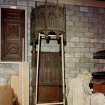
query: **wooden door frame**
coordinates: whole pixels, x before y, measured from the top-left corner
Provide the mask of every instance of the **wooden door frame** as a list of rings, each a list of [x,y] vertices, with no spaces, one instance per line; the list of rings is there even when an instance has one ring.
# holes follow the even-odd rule
[[[28,40],[29,42],[29,37],[27,36],[30,36],[30,30],[28,30],[28,27],[30,27],[30,24],[27,23],[31,23],[27,21],[30,21],[30,16],[29,15],[30,13],[28,12],[31,12],[31,8],[27,9],[29,7],[17,6],[16,9],[26,10],[25,11],[25,33],[24,42],[24,46],[23,50],[25,51],[22,51],[23,55],[22,56],[22,61],[28,61],[28,49],[27,51],[28,47],[28,42],[29,44]],[[12,9],[10,5],[0,5],[0,53],[1,51],[1,8],[5,8]],[[1,60],[1,52],[0,54],[0,62]],[[24,59],[23,57],[24,55]],[[23,52],[24,52],[24,53],[23,54]]]

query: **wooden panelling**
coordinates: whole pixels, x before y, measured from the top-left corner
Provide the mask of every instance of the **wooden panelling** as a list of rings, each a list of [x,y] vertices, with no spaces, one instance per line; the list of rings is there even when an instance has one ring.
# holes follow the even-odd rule
[[[49,52],[51,53],[41,53],[40,56],[40,62],[39,77],[39,84],[42,85],[61,85],[62,81],[62,77],[61,79],[62,75],[61,64],[61,57],[59,53],[53,53]]]
[[[2,49],[1,48],[2,55],[2,60],[7,61],[22,61],[22,38],[24,38],[24,24],[25,26],[24,17],[25,19],[24,14],[25,14],[24,10],[20,10],[8,9],[1,9],[1,12],[2,16],[1,14],[2,18],[1,16],[2,26],[2,37],[1,35],[2,43],[2,47],[1,45]]]
[[[62,76],[61,61],[61,56],[59,52],[41,52],[40,54],[40,58],[39,79],[38,94],[38,103],[53,102],[58,102],[62,101]],[[33,90],[35,90],[35,78],[36,64],[36,60],[35,58],[35,62],[33,61],[34,63],[33,63],[35,67],[34,71],[33,78],[32,82]],[[36,54],[35,57],[33,54],[33,57],[37,58],[36,57]],[[33,95],[35,94],[34,92]]]

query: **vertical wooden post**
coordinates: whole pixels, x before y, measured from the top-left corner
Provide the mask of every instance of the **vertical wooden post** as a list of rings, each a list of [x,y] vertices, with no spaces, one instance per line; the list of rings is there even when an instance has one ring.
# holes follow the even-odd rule
[[[63,99],[64,105],[65,105],[65,78],[64,65],[64,45],[63,41],[64,43],[63,38],[63,33],[61,36],[61,53],[62,59],[61,57],[62,61],[62,79],[63,91]]]
[[[35,95],[35,105],[36,105],[38,100],[37,101],[38,97],[38,84],[39,72],[39,64],[40,52],[40,46],[41,42],[40,44],[41,40],[41,37],[39,32],[38,41],[37,54],[37,61],[36,74],[36,86],[35,90],[36,88]]]

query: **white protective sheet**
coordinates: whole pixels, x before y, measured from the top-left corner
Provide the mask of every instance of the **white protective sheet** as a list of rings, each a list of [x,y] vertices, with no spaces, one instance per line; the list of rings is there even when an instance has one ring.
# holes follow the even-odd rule
[[[67,97],[67,104],[70,105],[105,105],[105,98],[104,94],[100,93],[92,93],[92,91],[89,87],[89,85],[91,78],[91,74],[88,73],[88,72],[84,72],[77,75],[77,76],[73,78],[69,78],[67,84],[67,88],[68,92]]]
[[[92,94],[90,87],[89,89],[89,84],[91,77],[91,75],[87,72],[83,72],[85,73],[81,73],[76,76],[78,77],[68,79],[68,88],[69,86],[67,97],[67,101],[68,105],[90,105],[90,94]]]

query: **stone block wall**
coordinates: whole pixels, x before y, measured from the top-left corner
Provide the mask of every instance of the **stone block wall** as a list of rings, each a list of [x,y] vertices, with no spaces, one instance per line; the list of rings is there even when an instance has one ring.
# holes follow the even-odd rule
[[[67,7],[66,5],[66,34],[67,44],[65,48],[65,60],[66,78],[67,78],[72,74],[70,73],[77,72],[75,73],[85,70],[92,71],[90,72],[96,71],[100,68],[103,67],[105,62],[103,61],[93,59],[93,53],[98,50],[96,49],[105,48],[105,13],[105,9],[103,8],[89,7],[68,5]]]

